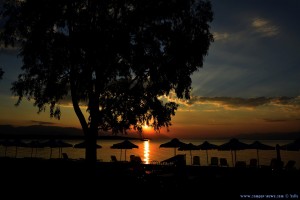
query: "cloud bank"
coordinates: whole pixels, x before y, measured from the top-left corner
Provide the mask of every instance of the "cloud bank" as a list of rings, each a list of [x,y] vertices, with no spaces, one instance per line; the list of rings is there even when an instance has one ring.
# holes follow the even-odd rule
[[[300,109],[300,96],[294,97],[285,97],[287,96],[279,97],[260,97],[252,98],[230,97],[209,97],[193,96],[188,100],[181,100],[175,99],[175,95],[172,94],[167,97],[168,102],[169,101],[173,101],[179,104],[187,106],[200,105],[207,104],[211,104],[215,105],[219,107],[236,108],[255,108],[261,106],[265,106],[269,105],[276,106],[287,106],[292,107],[298,109]]]

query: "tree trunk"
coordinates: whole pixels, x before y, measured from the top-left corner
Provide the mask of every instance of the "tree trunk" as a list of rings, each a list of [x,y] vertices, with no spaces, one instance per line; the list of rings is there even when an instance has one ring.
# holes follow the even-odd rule
[[[88,133],[86,134],[85,135],[85,141],[87,145],[86,148],[86,152],[85,157],[87,162],[92,163],[96,163],[97,159],[97,147],[96,149],[97,138],[98,132],[97,127],[92,127],[92,126],[88,129]]]
[[[86,144],[87,142],[86,153],[86,161],[90,163],[96,163],[97,159],[97,150],[96,146],[98,133],[98,118],[97,120],[99,108],[99,101],[96,96],[94,92],[91,92],[89,96],[89,104],[90,118],[90,122],[87,134],[85,134]]]

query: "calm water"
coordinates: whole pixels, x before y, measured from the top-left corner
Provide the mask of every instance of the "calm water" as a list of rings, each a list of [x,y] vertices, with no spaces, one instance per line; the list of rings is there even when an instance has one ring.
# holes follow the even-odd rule
[[[118,160],[125,160],[125,152],[127,161],[131,154],[140,156],[143,161],[148,164],[154,161],[161,161],[174,156],[174,148],[160,148],[159,145],[169,141],[169,139],[166,140],[150,140],[148,141],[132,140],[132,142],[140,147],[137,149],[126,150],[112,149],[110,148],[113,144],[121,142],[123,140],[99,140],[97,143],[103,147],[97,150],[97,158],[108,163],[111,159],[111,155],[115,155]],[[20,147],[17,148],[17,158],[30,157],[32,152],[32,157],[46,158],[50,158],[50,148],[43,148],[35,149]],[[287,151],[281,150],[281,157],[285,164],[289,160],[296,160],[296,168],[300,168],[300,151]],[[261,165],[269,165],[271,158],[276,158],[276,150],[259,150],[259,161]],[[257,158],[257,150],[241,150],[236,153],[238,161],[245,161],[248,165],[251,158]],[[228,161],[229,166],[232,166],[232,159],[231,152],[229,151],[208,150],[209,163],[212,156],[226,158]],[[76,159],[85,158],[85,149],[78,149],[72,148],[63,148],[62,151],[68,154],[69,158]],[[207,156],[205,150],[195,150],[191,151],[192,155],[200,156],[200,162],[202,166],[207,165]],[[261,142],[275,147],[276,144],[283,145],[292,142],[291,140],[261,140]],[[8,147],[6,151],[6,156],[15,157],[16,155],[16,147]],[[186,154],[187,164],[191,164],[190,151],[180,151],[176,150],[176,154]],[[196,145],[202,144],[205,140],[180,140],[186,143],[192,143]],[[59,158],[59,149],[53,147],[52,152],[52,158]],[[229,140],[209,140],[209,142],[217,145],[221,145]],[[5,147],[0,146],[0,156],[5,156]],[[66,140],[64,141],[73,144],[81,142],[77,140]],[[241,141],[249,144],[253,142],[253,140],[241,140]]]

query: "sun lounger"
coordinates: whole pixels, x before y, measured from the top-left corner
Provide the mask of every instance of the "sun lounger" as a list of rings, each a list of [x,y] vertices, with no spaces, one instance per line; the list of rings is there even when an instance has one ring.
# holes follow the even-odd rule
[[[161,165],[162,164],[165,165],[163,164],[179,165],[186,165],[186,155],[184,154],[179,154],[177,155],[172,157],[165,160],[161,161]]]
[[[258,166],[258,160],[254,158],[253,158],[249,160],[251,161],[250,162],[248,167],[253,168],[259,167]]]
[[[68,154],[66,153],[62,153],[62,156],[64,160],[69,160]]]
[[[294,160],[289,160],[285,166],[285,168],[284,166],[285,170],[290,171],[296,170],[295,163],[296,165],[296,161]]]
[[[228,167],[229,166],[226,158],[220,158],[220,166],[223,167]]]
[[[115,155],[111,155],[111,162],[118,162],[118,161]]]
[[[217,157],[211,157],[211,161],[210,166],[219,166],[219,158]]]
[[[140,156],[130,155],[130,162],[133,163],[138,164],[142,164],[143,162]]]
[[[198,156],[193,156],[193,165],[199,165],[200,167],[200,157]]]

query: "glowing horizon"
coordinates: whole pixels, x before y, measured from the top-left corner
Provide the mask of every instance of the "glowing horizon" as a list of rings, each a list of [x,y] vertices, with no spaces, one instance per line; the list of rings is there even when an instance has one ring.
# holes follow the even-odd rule
[[[211,24],[211,30],[215,40],[209,48],[208,54],[205,58],[202,68],[191,76],[192,82],[191,100],[177,100],[172,92],[169,96],[160,97],[163,102],[174,101],[180,105],[176,113],[172,118],[168,133],[165,127],[160,130],[161,134],[157,134],[152,130],[145,127],[144,137],[155,137],[166,136],[184,138],[211,137],[228,137],[240,134],[261,133],[281,133],[300,132],[300,66],[300,46],[299,41],[300,29],[298,20],[300,16],[300,4],[296,1],[273,0],[271,8],[268,1],[250,0],[243,1],[212,1],[212,7],[214,14],[214,19]],[[61,120],[51,119],[48,110],[44,113],[37,114],[37,109],[31,103],[24,100],[19,107],[15,107],[16,97],[12,97],[10,91],[11,83],[17,79],[23,60],[17,56],[18,48],[5,48],[0,45],[0,66],[5,73],[0,81],[0,124],[23,125],[45,125],[82,128],[70,103],[66,100],[62,101],[62,111]],[[86,107],[82,107],[82,111],[87,119]],[[135,134],[137,131],[129,131]]]

